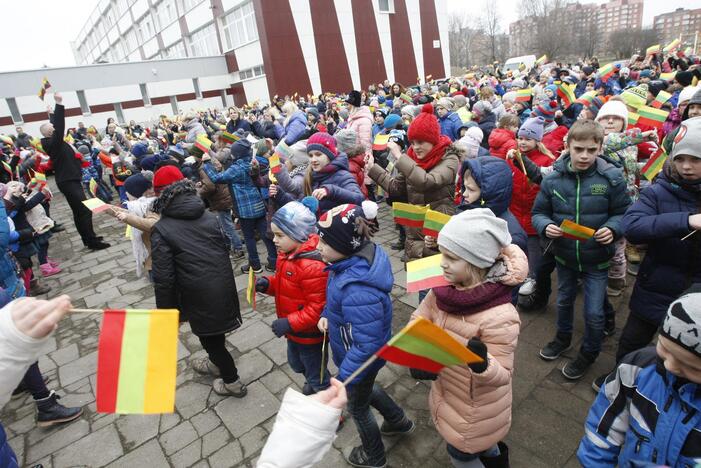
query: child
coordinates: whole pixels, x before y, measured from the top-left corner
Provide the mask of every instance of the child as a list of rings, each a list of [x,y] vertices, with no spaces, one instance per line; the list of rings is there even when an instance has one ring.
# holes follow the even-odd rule
[[[680,127],[684,133],[678,140],[667,164],[651,186],[643,190],[638,200],[632,205],[623,218],[621,227],[628,241],[648,245],[648,251],[641,264],[629,305],[630,311],[619,341],[616,355],[617,363],[627,354],[646,346],[651,342],[663,319],[668,306],[690,283],[701,283],[701,242],[698,232],[685,239],[689,233],[701,228],[701,215],[698,210],[701,205],[701,145],[698,141],[701,130],[701,117],[683,121]],[[600,386],[603,376],[596,380],[595,387]]]
[[[519,305],[526,310],[540,309],[546,305],[550,291],[550,275],[554,268],[554,258],[542,253],[539,237],[531,222],[531,213],[535,199],[539,191],[539,185],[530,182],[525,174],[521,171],[520,163],[527,159],[541,167],[551,167],[556,158],[545,146],[542,142],[545,122],[542,117],[535,117],[526,121],[518,131],[517,151],[507,151],[507,160],[513,172],[513,195],[510,209],[529,237],[528,242],[529,277],[519,292],[521,296]]]
[[[543,118],[544,124],[543,136],[541,140],[544,146],[557,158],[564,148],[564,139],[569,129],[564,125],[559,125],[555,120],[561,113],[559,105],[556,100],[545,100],[535,105],[531,115],[533,117],[539,117]]]
[[[567,137],[567,152],[555,164],[555,171],[544,178],[533,208],[533,226],[539,234],[553,240],[551,248],[557,261],[558,279],[558,313],[557,336],[540,351],[540,356],[546,360],[555,360],[571,346],[574,306],[579,278],[583,280],[585,333],[581,348],[576,359],[569,362],[562,370],[564,377],[574,380],[581,378],[597,357],[601,349],[604,327],[604,306],[609,262],[614,252],[613,243],[621,234],[620,221],[630,203],[621,171],[598,157],[601,153],[604,135],[602,126],[590,120],[580,120],[573,125]],[[593,237],[585,241],[564,238],[560,225],[566,219],[595,230]]]
[[[473,124],[472,126],[464,125],[460,128],[460,138],[457,143],[463,147],[466,151],[464,157],[460,160],[461,164],[466,159],[473,159],[482,156],[489,156],[489,151],[481,146],[484,136],[482,130],[477,126]]]
[[[610,467],[619,466],[657,466],[661,464],[678,467],[696,466],[701,456],[701,346],[701,285],[695,284],[686,293],[670,304],[662,325],[656,348],[650,347],[628,354],[618,368],[607,380],[590,410],[585,425],[585,434],[576,453],[582,466]]]
[[[369,239],[376,230],[377,205],[373,202],[364,201],[362,207],[350,204],[340,205],[321,215],[317,225],[320,237],[318,248],[324,261],[330,263],[325,306],[318,324],[320,331],[328,331],[334,361],[339,370],[337,377],[340,381],[345,381],[383,346],[391,338],[392,306],[391,292],[393,283],[392,268],[387,254]],[[359,431],[362,444],[351,451],[346,460],[353,466],[370,467],[386,467],[386,458],[381,434],[389,435],[408,434],[414,430],[415,424],[407,418],[404,412],[375,382],[377,374],[384,364],[384,360],[378,359],[355,377],[348,387],[349,397],[349,410]],[[379,429],[370,409],[371,405],[380,412],[385,420]]]
[[[432,385],[429,401],[433,421],[438,431],[448,444],[448,452],[454,467],[479,466],[478,458],[487,466],[508,466],[508,448],[502,441],[509,431],[511,423],[512,381],[513,364],[520,324],[518,313],[511,303],[512,288],[522,282],[527,274],[527,261],[523,250],[512,244],[506,221],[498,218],[489,210],[477,208],[453,216],[439,233],[438,244],[442,254],[441,267],[449,286],[433,288],[419,306],[412,317],[422,317],[445,329],[473,352],[482,358],[483,362],[462,366],[445,367],[439,375],[411,371],[415,378],[437,379]]]
[[[303,393],[307,395],[324,390],[329,386],[329,376],[323,356],[323,337],[316,326],[326,300],[326,285],[328,274],[325,270],[326,266],[316,249],[319,239],[316,233],[316,210],[319,203],[314,197],[305,197],[301,203],[294,201],[288,203],[274,213],[272,218],[271,227],[274,236],[273,240],[278,250],[276,273],[272,276],[260,278],[256,281],[256,291],[275,296],[277,318],[272,324],[273,333],[279,337],[284,335],[287,339],[287,350],[288,362],[293,370],[304,375],[305,379]]]
[[[518,131],[520,124],[518,117],[512,114],[506,114],[499,119],[498,126],[489,136],[489,154],[500,158],[505,159],[507,152],[512,149],[516,148],[516,132]]]
[[[290,146],[291,155],[281,167],[281,170],[276,175],[277,185],[271,185],[269,188],[270,197],[275,198],[277,193],[278,187],[289,196],[291,200],[301,199],[304,195],[304,185],[305,175],[310,161],[306,148],[307,140],[301,140]]]

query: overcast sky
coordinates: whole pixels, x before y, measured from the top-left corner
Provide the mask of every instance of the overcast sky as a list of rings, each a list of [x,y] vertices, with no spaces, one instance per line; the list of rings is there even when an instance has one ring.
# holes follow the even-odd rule
[[[76,64],[69,43],[75,38],[97,3],[97,0],[1,0],[5,7],[3,13],[3,39],[0,45],[0,72],[41,68],[45,65],[51,67],[70,66]],[[645,0],[643,25],[651,24],[655,15],[680,7],[693,8],[701,8],[701,0]],[[519,0],[492,0],[497,2],[504,30],[508,29],[508,24],[518,18]],[[450,12],[461,12],[478,16],[486,0],[447,0]],[[12,8],[6,7],[9,2],[13,4]],[[604,0],[594,0],[598,3],[604,3]]]

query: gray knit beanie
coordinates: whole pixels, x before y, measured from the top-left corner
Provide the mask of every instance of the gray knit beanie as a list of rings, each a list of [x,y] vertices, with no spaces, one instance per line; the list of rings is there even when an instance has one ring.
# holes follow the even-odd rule
[[[438,237],[438,245],[448,250],[469,263],[479,268],[491,268],[499,256],[503,248],[511,244],[511,236],[508,231],[507,222],[495,216],[491,210],[484,208],[479,208],[465,211],[452,217],[448,223],[440,230]]]
[[[664,319],[660,332],[660,335],[672,341],[699,357],[701,357],[701,284],[694,284],[680,297],[671,304]]]
[[[310,159],[308,155],[306,146],[307,140],[301,140],[290,146],[291,154],[289,159],[292,166],[296,167],[308,164]]]
[[[275,212],[271,221],[289,237],[298,242],[304,242],[308,239],[310,235],[316,233],[316,217],[315,213],[318,208],[318,201],[312,197],[304,197],[301,202],[295,201],[289,202]]]
[[[337,146],[338,151],[347,154],[350,149],[356,145],[357,140],[358,136],[356,131],[351,129],[343,129],[338,131],[335,135]]]
[[[682,122],[679,127],[678,132],[674,140],[671,155],[671,159],[673,160],[680,155],[688,155],[697,158],[701,158],[701,117],[693,117]]]

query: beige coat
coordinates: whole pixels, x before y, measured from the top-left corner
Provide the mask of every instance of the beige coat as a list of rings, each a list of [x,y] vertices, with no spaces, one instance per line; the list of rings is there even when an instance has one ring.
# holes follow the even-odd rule
[[[160,218],[159,215],[152,211],[148,211],[145,218],[143,218],[131,213],[128,213],[125,219],[125,223],[141,231],[142,233],[142,240],[149,253],[144,263],[144,267],[147,271],[151,271],[152,265],[151,243],[150,238],[153,227]]]
[[[461,451],[469,453],[481,452],[503,440],[509,431],[511,423],[512,389],[512,376],[515,352],[520,326],[520,319],[517,311],[511,303],[503,304],[477,313],[462,315],[449,314],[437,308],[434,292],[430,291],[412,317],[422,316],[449,332],[456,340],[466,345],[470,338],[478,337],[486,344],[488,351],[488,368],[481,374],[474,373],[466,366],[453,366],[444,368],[432,385],[429,402],[432,418],[437,430],[446,441]],[[510,286],[519,285],[528,274],[528,265],[526,256],[516,245],[511,245],[504,249],[502,257],[507,267],[507,274],[499,281]]]
[[[456,176],[460,159],[464,151],[460,146],[450,145],[439,163],[427,172],[422,169],[408,156],[404,154],[397,160],[395,167],[399,173],[394,178],[384,169],[375,163],[367,174],[385,190],[391,199],[395,201],[401,201],[420,206],[430,205],[430,208],[439,212],[452,215],[455,211],[454,197]],[[436,254],[437,250],[424,249],[424,237],[419,228],[406,228],[407,233],[405,246],[406,260],[409,261]]]

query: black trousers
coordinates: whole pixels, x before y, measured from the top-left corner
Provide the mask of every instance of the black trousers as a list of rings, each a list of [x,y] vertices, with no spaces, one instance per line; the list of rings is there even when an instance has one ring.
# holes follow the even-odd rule
[[[239,378],[233,357],[226,348],[225,339],[225,334],[220,335],[202,336],[198,336],[201,344],[208,354],[209,358],[219,369],[224,383],[233,383]]]
[[[644,320],[638,317],[634,314],[630,313],[621,334],[616,354],[616,362],[619,363],[625,355],[649,345],[658,329],[659,325]]]
[[[74,181],[65,181],[57,184],[58,188],[65,197],[73,213],[75,225],[84,245],[88,246],[93,244],[98,241],[97,237],[93,229],[92,220],[92,213],[82,202],[86,197],[79,179]]]

